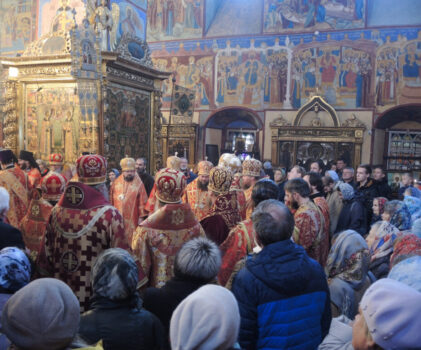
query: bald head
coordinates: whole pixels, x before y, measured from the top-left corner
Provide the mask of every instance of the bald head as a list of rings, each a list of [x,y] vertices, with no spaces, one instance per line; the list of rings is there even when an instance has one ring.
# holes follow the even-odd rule
[[[281,202],[273,199],[269,199],[259,203],[259,204],[254,211],[251,218],[259,241],[263,246],[290,239],[293,232],[295,222],[291,213],[287,207]]]

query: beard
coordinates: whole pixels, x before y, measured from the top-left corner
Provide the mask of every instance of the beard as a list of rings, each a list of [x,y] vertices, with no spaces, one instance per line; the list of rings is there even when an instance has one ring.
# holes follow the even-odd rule
[[[206,191],[208,190],[208,182],[205,183],[198,181],[198,186],[199,190]]]
[[[134,179],[134,175],[125,175],[124,178],[125,181],[128,182],[132,182]]]
[[[21,170],[26,170],[28,168],[27,164],[23,163],[20,167]]]
[[[145,169],[138,169],[137,172],[139,176],[143,174],[144,172],[145,174]]]
[[[290,204],[292,209],[297,210],[298,210],[299,206],[297,201],[293,200],[292,200]]]
[[[251,186],[251,184],[247,183],[248,184],[243,183],[243,189],[246,190],[250,188]]]

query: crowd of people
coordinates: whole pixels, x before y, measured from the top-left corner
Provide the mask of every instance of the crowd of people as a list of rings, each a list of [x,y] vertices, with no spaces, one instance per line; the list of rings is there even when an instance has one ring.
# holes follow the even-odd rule
[[[108,168],[106,158],[96,154],[83,154],[74,165],[64,164],[62,154],[51,154],[48,161],[36,160],[31,152],[21,150],[18,160],[11,150],[3,149],[0,153],[0,350],[7,349],[174,349],[179,350],[210,349],[421,349],[421,193],[410,173],[403,174],[400,189],[393,193],[381,166],[359,165],[354,169],[341,159],[328,169],[323,161],[308,162],[308,170],[297,164],[290,169],[273,168],[270,163],[251,158],[242,161],[233,154],[223,154],[216,166],[205,159],[189,170],[187,159],[171,156],[154,177],[147,173],[147,159],[123,158],[119,168]]]

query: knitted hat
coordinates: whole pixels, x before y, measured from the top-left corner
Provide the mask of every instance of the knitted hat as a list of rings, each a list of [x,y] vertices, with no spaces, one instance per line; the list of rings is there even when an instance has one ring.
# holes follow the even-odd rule
[[[368,288],[363,297],[360,304],[362,312],[370,333],[375,343],[384,349],[414,349],[419,348],[421,341],[421,319],[419,316],[421,312],[421,293],[405,284],[388,278],[384,278],[377,281]]]
[[[191,349],[201,350],[214,349],[228,349],[234,345],[237,339],[240,323],[240,318],[238,304],[233,294],[227,289],[223,287],[209,284],[202,287],[190,295],[180,303],[172,315],[170,325],[170,332],[171,346],[172,350]]]
[[[342,194],[344,199],[347,200],[353,199],[354,197],[354,190],[352,186],[346,183],[340,183],[339,185],[339,189]]]
[[[51,349],[49,350],[62,349],[69,345],[73,339],[79,326],[80,313],[79,301],[68,286],[60,280],[49,278],[44,278],[33,281],[15,293],[8,301],[5,305],[2,312],[2,330],[12,343],[21,349],[42,350]]]
[[[339,181],[339,178],[337,173],[333,170],[329,170],[325,172],[328,174],[326,175],[332,178],[333,181],[334,179],[334,183],[335,182]]]

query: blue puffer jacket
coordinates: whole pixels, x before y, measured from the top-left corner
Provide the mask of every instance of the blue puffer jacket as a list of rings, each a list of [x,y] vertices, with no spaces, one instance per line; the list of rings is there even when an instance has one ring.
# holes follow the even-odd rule
[[[259,254],[249,257],[244,268],[239,272],[234,281],[232,291],[236,297],[239,305],[241,317],[241,326],[239,339],[241,347],[247,349],[288,349],[299,350],[316,349],[328,333],[331,321],[330,298],[327,281],[322,267],[314,260],[308,257],[304,249],[291,241],[287,240],[267,245]]]

